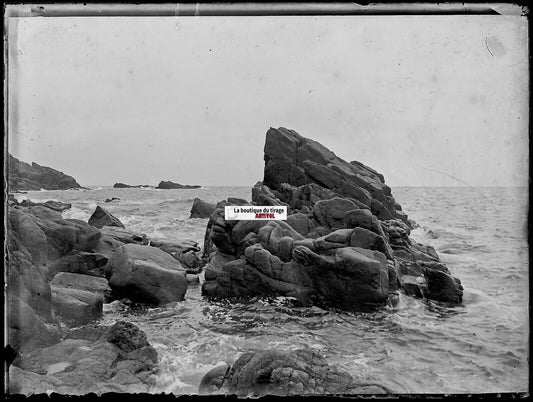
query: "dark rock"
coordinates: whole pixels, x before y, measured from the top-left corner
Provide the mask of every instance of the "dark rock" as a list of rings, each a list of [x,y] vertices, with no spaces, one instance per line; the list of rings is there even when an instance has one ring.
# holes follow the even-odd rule
[[[99,206],[97,206],[95,210],[91,216],[88,221],[89,224],[98,228],[102,228],[104,226],[112,226],[117,227],[124,228],[124,226],[119,219],[114,216],[107,210]]]
[[[179,262],[163,251],[153,247],[131,244],[127,244],[117,249],[108,262],[106,269],[107,274],[110,278],[109,283],[112,289],[133,301],[144,302],[154,304],[161,304],[183,300],[187,287],[185,271]]]
[[[115,183],[113,186],[113,188],[154,188],[154,186],[146,185],[130,185],[122,183]]]
[[[204,259],[208,259],[202,293],[208,297],[233,298],[239,299],[261,296],[282,296],[295,297],[300,304],[316,303],[350,310],[397,303],[400,289],[410,294],[458,304],[463,296],[460,282],[451,276],[447,268],[441,264],[434,249],[414,242],[409,237],[412,224],[396,202],[382,175],[357,161],[347,163],[318,143],[303,137],[291,130],[270,128],[266,138],[264,180],[256,184],[252,190],[252,202],[256,205],[286,205],[288,209],[287,221],[237,221],[224,219],[224,207],[242,200],[229,199],[218,203],[207,224],[204,246]]]
[[[42,206],[53,210],[60,213],[71,208],[71,204],[59,202],[57,201],[52,201],[50,200],[43,203],[35,203],[28,199],[24,199],[18,204],[21,206],[27,207]]]
[[[104,201],[107,203],[118,200],[120,200],[120,198],[114,197],[110,198],[108,198]]]
[[[161,181],[156,188],[157,189],[192,189],[201,188],[201,186],[199,185],[184,185],[170,181]]]
[[[206,202],[198,198],[195,198],[190,212],[190,218],[209,218],[214,211],[216,207],[215,205]]]
[[[44,190],[61,190],[81,188],[74,178],[52,168],[38,165],[34,162],[31,166],[24,162],[20,161],[9,154],[8,165],[8,183],[10,191],[18,191],[25,190],[25,191],[46,189]]]
[[[302,349],[293,351],[263,350],[243,353],[232,366],[219,366],[214,368],[203,377],[199,390],[199,394],[214,393],[235,394],[239,397],[249,396],[274,395],[358,394],[367,393],[389,393],[388,389],[376,384],[362,383],[357,381],[348,373],[334,366],[329,365],[325,359],[316,352],[309,349]]]
[[[60,258],[52,263],[48,265],[48,275],[50,279],[59,272],[67,272],[75,274],[92,275],[92,276],[105,277],[104,268],[109,258],[104,254],[88,252],[75,252]]]

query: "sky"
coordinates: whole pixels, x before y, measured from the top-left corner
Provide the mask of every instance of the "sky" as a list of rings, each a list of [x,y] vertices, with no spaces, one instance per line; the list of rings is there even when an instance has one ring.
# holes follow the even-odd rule
[[[82,186],[111,185],[116,182],[157,185],[161,180],[204,185],[252,185],[263,178],[263,147],[268,127],[286,127],[317,141],[347,161],[357,160],[381,172],[390,186],[527,186],[529,157],[528,150],[528,45],[527,18],[516,16],[287,16],[283,17],[113,17],[9,18],[8,107],[8,148],[14,157],[58,169],[76,178]]]

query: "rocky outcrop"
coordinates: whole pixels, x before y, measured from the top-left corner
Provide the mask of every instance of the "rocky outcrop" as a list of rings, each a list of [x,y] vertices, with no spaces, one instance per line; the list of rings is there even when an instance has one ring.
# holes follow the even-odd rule
[[[52,201],[50,200],[43,203],[36,203],[28,199],[25,199],[20,202],[15,202],[16,205],[18,205],[26,207],[31,207],[40,206],[48,208],[60,213],[65,211],[71,208],[71,204],[59,202],[57,201]]]
[[[155,186],[145,185],[130,185],[122,183],[118,182],[120,183],[115,183],[113,186],[113,188],[152,188]]]
[[[215,205],[206,202],[198,198],[195,198],[192,205],[190,213],[190,218],[209,218],[214,211],[216,207]]]
[[[363,394],[384,394],[391,393],[385,388],[377,384],[357,381],[348,373],[334,366],[329,365],[325,359],[316,352],[308,349],[301,349],[294,351],[263,350],[245,353],[239,357],[232,366],[222,365],[214,368],[203,377],[199,389],[199,394],[234,394],[240,397],[254,397],[264,395],[277,395],[281,396],[300,395]]]
[[[30,165],[15,158],[9,154],[8,165],[8,187],[10,191],[38,191],[42,189],[49,190],[55,190],[78,189],[82,188],[74,178],[49,167],[39,165],[34,162]]]
[[[121,321],[109,327],[86,327],[73,332],[72,336],[52,346],[38,349],[14,361],[9,371],[9,394],[22,394],[45,393],[51,390],[59,394],[79,395],[94,393],[98,394],[110,392],[133,393],[148,392],[155,383],[155,374],[158,357],[156,350],[147,342],[146,336],[136,325]]]
[[[444,302],[457,303],[462,302],[462,287],[459,280],[452,277],[447,267],[440,263],[435,250],[412,241],[407,216],[395,200],[382,175],[358,162],[345,162],[320,144],[305,138],[291,130],[271,128],[267,133],[265,148],[265,180],[256,184],[252,191],[252,205],[285,205],[289,208],[287,221],[244,221],[224,220],[224,206],[251,204],[243,200],[220,201],[211,215],[207,226],[204,247],[204,258],[208,260],[202,292],[208,297],[223,298],[236,298],[262,296],[289,296],[304,304],[314,303],[354,310],[397,302],[400,289],[408,294]]]
[[[117,227],[124,228],[124,226],[120,220],[114,216],[107,210],[99,206],[97,206],[95,210],[91,216],[88,221],[89,224],[98,228],[102,228],[104,226],[113,226]]]
[[[186,273],[181,264],[167,253],[154,247],[132,244],[126,244],[115,251],[106,266],[106,272],[111,288],[118,293],[134,301],[155,304],[161,304],[183,300],[187,287]]]
[[[161,181],[156,188],[157,189],[194,189],[201,188],[201,186],[199,185],[184,185],[170,181]]]

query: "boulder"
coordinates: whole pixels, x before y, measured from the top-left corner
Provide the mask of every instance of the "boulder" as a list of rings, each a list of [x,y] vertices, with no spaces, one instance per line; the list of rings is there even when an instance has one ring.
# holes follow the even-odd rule
[[[214,211],[216,207],[215,205],[202,200],[198,198],[195,198],[192,205],[190,213],[190,218],[209,218]]]
[[[78,289],[52,285],[51,287],[52,293],[52,305],[56,314],[60,316],[66,323],[73,326],[82,325],[102,317],[104,298],[102,294],[95,293],[88,291]]]
[[[263,395],[277,395],[282,396],[301,395],[362,394],[382,394],[391,393],[385,387],[367,382],[361,382],[354,379],[349,373],[329,364],[321,355],[311,349],[301,349],[295,351],[261,350],[248,352],[241,355],[232,366],[223,365],[215,367],[203,377],[199,389],[199,394],[234,394],[240,397],[255,397]]]
[[[133,244],[127,244],[117,249],[107,263],[106,270],[111,288],[132,301],[156,304],[161,304],[183,300],[187,287],[185,271],[179,262],[167,253],[154,247],[144,246]]]
[[[74,273],[60,272],[51,280],[50,285],[52,286],[68,288],[82,290],[98,294],[108,299],[111,295],[111,290],[106,279],[104,278]]]
[[[91,216],[88,221],[89,224],[98,228],[102,228],[104,226],[113,226],[117,227],[124,228],[124,226],[119,219],[114,216],[107,210],[99,206],[97,206],[95,210]]]
[[[158,358],[156,350],[147,342],[145,334],[132,324],[121,321],[107,328],[96,327],[92,330],[84,331],[84,337],[70,338],[49,347],[38,349],[14,361],[9,372],[9,392],[22,394],[45,393],[49,390],[62,394],[81,395],[92,393],[100,394],[109,392],[130,393],[148,393],[155,384],[155,374]]]

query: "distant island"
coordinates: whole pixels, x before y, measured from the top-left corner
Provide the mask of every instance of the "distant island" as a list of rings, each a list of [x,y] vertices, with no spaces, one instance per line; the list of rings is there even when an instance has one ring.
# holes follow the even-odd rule
[[[54,190],[85,189],[74,178],[50,167],[42,166],[34,162],[30,165],[17,159],[9,153],[8,166],[8,182],[9,190],[14,192],[21,191],[27,191]]]
[[[200,188],[203,186],[197,185],[184,185],[170,181],[161,181],[157,187],[155,188],[158,189],[195,189]]]
[[[161,181],[156,187],[149,185],[130,185],[122,183],[115,183],[112,188],[145,188],[166,189],[195,189],[203,187],[199,185],[184,185],[170,181]]]
[[[113,186],[113,188],[154,188],[154,186],[148,185],[130,185],[122,183],[118,182],[120,183],[115,183]]]

